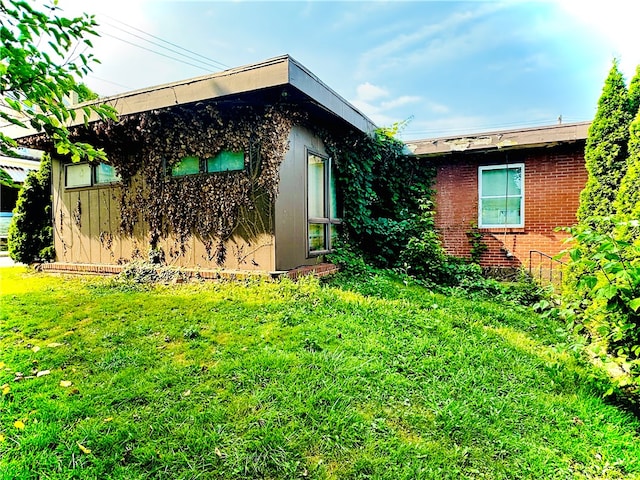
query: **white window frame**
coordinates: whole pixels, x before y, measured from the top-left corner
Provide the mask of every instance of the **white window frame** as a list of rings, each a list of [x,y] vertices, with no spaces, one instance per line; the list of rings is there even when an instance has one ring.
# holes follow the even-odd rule
[[[513,164],[508,164],[485,166],[478,167],[478,228],[523,228],[525,224],[525,163],[515,163]],[[520,169],[521,175],[521,183],[520,194],[516,195],[484,196],[482,190],[482,176],[483,172],[491,170],[505,170],[507,169]],[[496,198],[520,198],[520,222],[516,224],[514,223],[506,223],[505,217],[505,223],[497,224],[485,224],[482,219],[483,199],[494,199]]]

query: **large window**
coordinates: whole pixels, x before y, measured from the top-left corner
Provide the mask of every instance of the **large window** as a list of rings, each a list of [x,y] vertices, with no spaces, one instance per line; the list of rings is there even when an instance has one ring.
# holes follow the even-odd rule
[[[214,156],[202,160],[196,156],[188,156],[184,157],[171,168],[171,176],[177,177],[202,173],[215,173],[235,171],[242,171],[245,167],[245,155],[243,151],[229,151],[225,150],[220,152]]]
[[[493,228],[506,227],[515,228],[524,226],[524,164],[514,164],[512,165],[503,165],[479,167],[479,217],[478,224],[480,228]]]
[[[340,223],[337,197],[331,159],[308,151],[307,176],[308,212],[308,241],[310,254],[316,254],[330,251],[337,236]]]
[[[118,182],[122,179],[116,172],[114,167],[110,165],[102,163],[95,165],[88,163],[74,163],[65,165],[65,187],[70,188],[89,187],[95,185],[109,184]]]

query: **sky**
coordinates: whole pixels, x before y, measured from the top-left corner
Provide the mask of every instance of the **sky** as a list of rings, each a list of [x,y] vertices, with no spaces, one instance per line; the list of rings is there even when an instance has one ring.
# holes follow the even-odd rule
[[[94,40],[92,52],[101,62],[85,80],[89,87],[104,96],[194,77],[289,54],[381,127],[403,122],[400,136],[404,141],[555,124],[591,120],[614,57],[629,82],[640,63],[640,35],[636,26],[640,13],[639,0],[473,1],[292,1],[58,0],[65,16],[87,13],[95,14],[101,37]]]

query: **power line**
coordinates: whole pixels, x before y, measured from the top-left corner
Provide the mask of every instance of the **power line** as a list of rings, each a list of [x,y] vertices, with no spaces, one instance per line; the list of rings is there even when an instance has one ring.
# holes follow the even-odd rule
[[[147,32],[134,26],[128,24],[108,15],[103,13],[102,16],[103,16],[121,24],[129,28],[167,44],[201,58],[207,62],[217,66],[214,68],[225,69],[232,68],[227,65],[209,57],[207,57],[196,52],[183,47],[177,44]],[[133,33],[127,32],[124,30],[111,24],[110,26],[117,28],[131,35],[135,35]],[[150,40],[142,39],[148,41]]]
[[[540,120],[534,121],[510,122],[459,127],[443,128],[419,129],[412,130],[406,129],[399,133],[400,137],[419,134],[424,135],[429,135],[435,133],[440,136],[444,136],[449,133],[457,135],[459,131],[461,135],[481,133],[497,129],[502,129],[512,127],[516,128],[521,127],[530,127],[552,125],[558,123],[553,121]],[[563,121],[567,121],[570,123],[579,122],[588,120],[571,117],[563,117]]]
[[[102,78],[92,74],[88,75],[87,74],[87,78],[91,78],[107,83],[124,88],[128,90],[133,90],[133,87],[132,87],[125,85],[112,81]]]
[[[128,31],[110,23],[105,24],[120,31],[128,35],[135,37],[153,45],[160,48],[176,54],[180,56],[199,63],[206,66],[210,69],[212,68],[217,70],[221,70],[221,67],[212,63],[215,61],[204,61],[194,57],[186,55],[177,50],[170,48],[136,34]],[[186,50],[181,47],[177,47],[183,50]]]
[[[183,60],[151,49],[116,36],[105,32],[102,34],[122,42],[133,46],[150,52],[170,59],[188,65],[201,69],[205,71],[210,72],[210,68],[211,67],[207,68],[201,65],[197,65]]]

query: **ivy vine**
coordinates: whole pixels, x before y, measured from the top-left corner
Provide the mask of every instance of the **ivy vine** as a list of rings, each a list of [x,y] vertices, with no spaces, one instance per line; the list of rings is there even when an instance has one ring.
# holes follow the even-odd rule
[[[179,106],[121,117],[118,122],[102,121],[75,128],[72,132],[73,139],[104,148],[109,161],[121,178],[122,188],[116,190],[120,208],[120,232],[125,235],[132,235],[137,224],[148,224],[151,251],[159,249],[159,241],[170,237],[176,241],[166,254],[173,259],[185,254],[188,241],[195,235],[205,246],[207,259],[222,265],[226,258],[225,244],[235,232],[250,240],[265,232],[272,232],[272,203],[278,193],[279,169],[289,147],[288,138],[293,124],[305,122],[305,116],[296,109],[289,106],[245,106],[204,103],[188,106]],[[246,153],[245,169],[241,171],[171,177],[169,173],[172,166],[188,155],[207,159],[224,150],[241,151]]]

